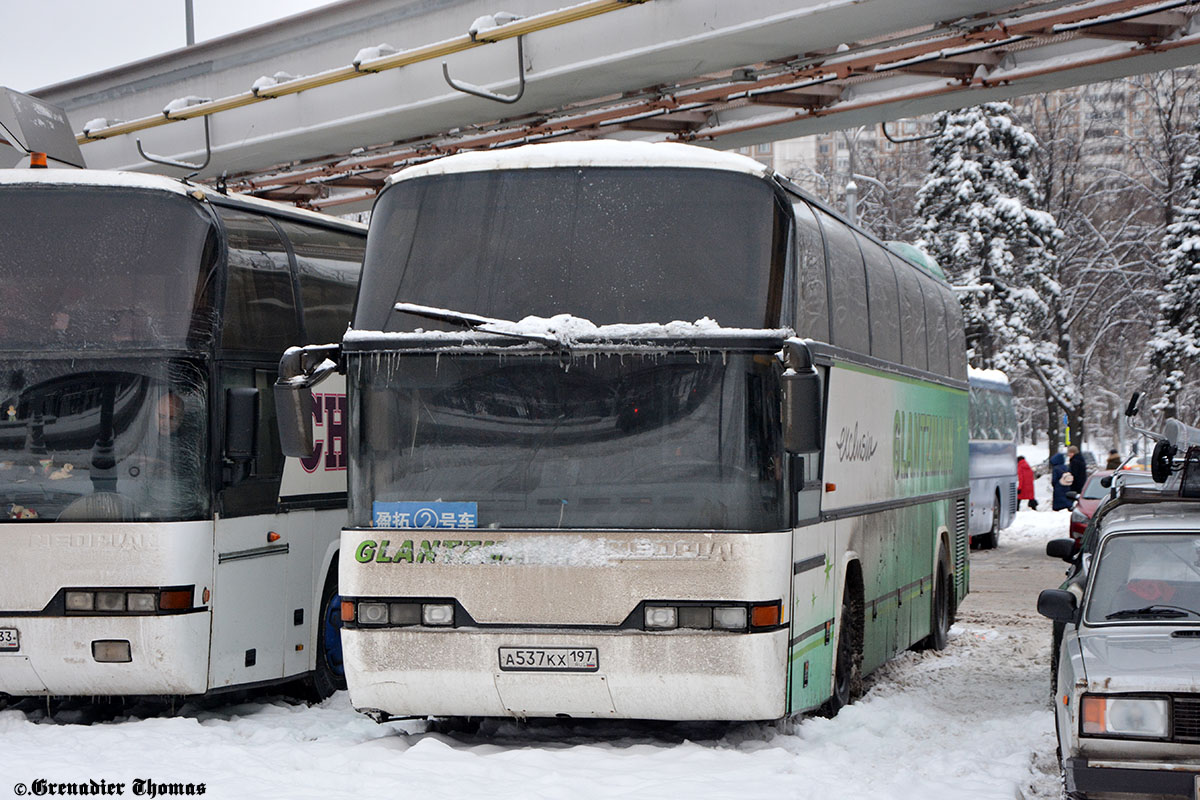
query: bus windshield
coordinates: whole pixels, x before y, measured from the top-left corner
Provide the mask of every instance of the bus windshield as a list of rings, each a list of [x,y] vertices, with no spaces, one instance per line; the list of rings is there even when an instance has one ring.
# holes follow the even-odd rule
[[[206,467],[207,421],[205,382],[199,365],[181,361],[81,359],[10,362],[0,365],[0,519],[31,522],[84,521],[175,520],[204,518],[209,510]]]
[[[191,338],[211,336],[211,269],[217,255],[214,224],[201,205],[185,196],[131,188],[23,185],[3,187],[0,197],[0,293],[0,351],[71,351],[183,347]]]
[[[384,192],[375,207],[354,329],[394,331],[439,328],[439,324],[391,311],[397,301],[459,310],[502,319],[569,314],[601,324],[694,321],[709,316],[725,327],[770,328],[779,326],[786,223],[769,182],[746,174],[705,169],[572,167],[445,174],[402,181]]]
[[[374,513],[381,505],[435,501],[477,504],[478,527],[512,529],[596,528],[773,531],[785,527],[781,464],[779,380],[771,358],[745,354],[637,353],[581,355],[562,363],[557,355],[385,355],[356,362],[354,373],[360,403],[352,406],[350,426],[357,440],[352,448],[351,521],[358,527],[381,523]]]

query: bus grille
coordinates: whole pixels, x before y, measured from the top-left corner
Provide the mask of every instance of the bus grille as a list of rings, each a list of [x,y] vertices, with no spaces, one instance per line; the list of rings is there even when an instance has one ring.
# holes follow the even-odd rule
[[[1173,725],[1172,738],[1177,740],[1194,741],[1200,741],[1200,695],[1185,695],[1173,697]]]
[[[954,563],[956,596],[960,599],[966,595],[969,589],[968,562],[968,554],[969,542],[967,521],[968,517],[967,502],[966,498],[955,499],[954,540],[955,554]]]
[[[1015,515],[1018,509],[1019,500],[1018,499],[1018,488],[1016,483],[1010,483],[1009,492],[1009,504],[1010,518]]]

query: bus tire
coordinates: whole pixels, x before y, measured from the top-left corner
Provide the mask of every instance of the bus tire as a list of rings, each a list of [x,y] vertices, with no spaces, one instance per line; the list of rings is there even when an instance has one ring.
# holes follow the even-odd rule
[[[917,650],[943,650],[947,647],[949,639],[949,630],[953,620],[952,591],[947,560],[943,549],[939,557],[935,577],[930,613],[930,634],[918,643]]]
[[[340,637],[341,624],[340,609],[340,597],[337,591],[337,563],[336,558],[331,565],[322,594],[318,619],[316,665],[305,682],[306,693],[309,700],[314,703],[323,701],[335,692],[346,688]]]
[[[832,717],[862,693],[862,677],[861,672],[862,656],[861,635],[863,622],[862,617],[863,607],[861,599],[847,585],[840,614],[837,649],[834,661],[832,695],[822,708],[825,716]]]
[[[980,545],[981,549],[995,549],[998,545],[1000,529],[1000,501],[999,494],[996,494],[993,499],[991,527],[988,533],[980,537]]]

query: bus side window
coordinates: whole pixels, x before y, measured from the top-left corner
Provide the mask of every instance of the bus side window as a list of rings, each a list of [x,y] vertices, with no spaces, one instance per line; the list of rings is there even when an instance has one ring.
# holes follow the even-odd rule
[[[942,298],[946,313],[949,371],[949,376],[961,380],[967,380],[967,369],[965,349],[965,334],[960,303],[953,291],[943,291]]]
[[[945,308],[941,298],[941,288],[933,279],[922,275],[921,280],[925,303],[929,354],[928,359],[928,370],[944,376],[949,373],[948,352],[948,333],[946,321]]]
[[[798,335],[824,342],[830,342],[828,292],[825,252],[820,228],[812,211],[806,203],[798,202],[793,205],[796,235],[795,240],[799,290],[798,306],[795,325]]]
[[[222,327],[222,347],[226,349],[261,352],[266,351],[277,357],[289,346],[301,344],[291,271],[287,250],[276,229],[269,219],[246,213],[217,208],[226,228],[229,246],[228,263],[228,279]]]
[[[880,245],[861,235],[857,235],[863,254],[868,277],[868,292],[870,311],[871,339],[871,356],[897,363],[901,361],[901,341],[900,322],[898,312],[898,291],[897,280],[887,253]]]
[[[924,300],[917,268],[898,259],[893,259],[900,288],[901,331],[904,365],[923,370],[928,369]]]
[[[339,343],[350,322],[349,310],[353,308],[364,254],[365,242],[362,238],[345,233],[281,220],[280,225],[289,239],[296,259],[302,306],[305,344]]]
[[[832,342],[836,346],[864,354],[870,353],[870,332],[867,301],[866,278],[862,257],[851,229],[840,221],[822,212],[819,214],[829,255],[828,272],[830,286],[831,307],[830,311]]]

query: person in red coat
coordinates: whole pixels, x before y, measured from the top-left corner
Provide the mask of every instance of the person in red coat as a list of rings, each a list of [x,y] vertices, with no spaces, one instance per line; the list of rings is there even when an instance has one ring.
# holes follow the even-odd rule
[[[1022,500],[1027,500],[1029,509],[1036,510],[1038,505],[1035,494],[1034,483],[1034,473],[1032,468],[1023,456],[1017,456],[1018,491],[1018,509]]]

